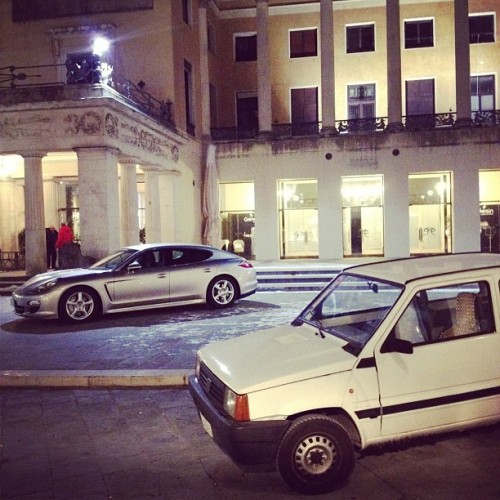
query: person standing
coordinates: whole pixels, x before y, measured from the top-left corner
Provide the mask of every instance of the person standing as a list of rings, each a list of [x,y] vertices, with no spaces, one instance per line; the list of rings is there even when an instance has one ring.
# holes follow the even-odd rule
[[[46,241],[47,263],[47,269],[56,269],[57,252],[56,248],[56,244],[58,237],[58,232],[52,224],[49,228],[46,228]]]
[[[67,224],[63,222],[60,228],[55,246],[58,252],[58,258],[59,268],[63,269],[67,268],[64,250],[63,250],[65,246],[73,242],[73,233],[71,229]]]

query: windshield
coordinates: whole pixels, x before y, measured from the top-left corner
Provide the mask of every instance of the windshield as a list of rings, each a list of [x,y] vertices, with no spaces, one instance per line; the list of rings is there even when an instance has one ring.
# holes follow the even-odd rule
[[[403,290],[402,286],[376,280],[370,278],[342,273],[300,314],[296,321],[304,321],[312,325],[317,326],[321,335],[331,334],[347,342],[349,351],[357,355],[372,336],[388,312],[393,306]]]
[[[127,249],[123,249],[112,254],[98,261],[89,267],[91,269],[115,269],[128,259],[133,255],[137,253],[137,250]]]

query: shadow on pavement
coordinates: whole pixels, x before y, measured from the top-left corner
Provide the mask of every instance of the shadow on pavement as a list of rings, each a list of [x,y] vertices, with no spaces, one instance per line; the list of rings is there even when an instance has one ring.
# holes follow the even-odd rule
[[[268,311],[272,309],[281,309],[278,305],[255,301],[241,300],[232,307],[225,309],[213,309],[205,304],[155,309],[131,312],[123,312],[105,315],[93,321],[80,324],[65,323],[58,320],[47,320],[20,318],[0,325],[3,330],[10,333],[27,334],[40,334],[53,335],[77,332],[98,330],[103,328],[122,327],[148,327],[156,325],[174,323],[185,323],[191,321],[199,320],[202,314],[204,319],[219,319],[232,316],[254,313],[261,311]]]

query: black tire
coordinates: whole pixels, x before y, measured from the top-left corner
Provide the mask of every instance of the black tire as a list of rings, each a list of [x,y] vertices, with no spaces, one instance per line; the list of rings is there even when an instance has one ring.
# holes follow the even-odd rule
[[[239,290],[236,282],[233,278],[226,276],[220,276],[211,281],[207,290],[207,303],[214,308],[225,308],[233,305],[239,296]]]
[[[354,465],[354,448],[351,440],[347,432],[341,424],[333,418],[323,415],[307,415],[296,420],[290,427],[283,438],[277,454],[277,467],[283,481],[292,489],[302,494],[318,494],[330,492],[340,486],[350,474]]]
[[[65,292],[62,296],[59,303],[59,317],[64,321],[75,323],[89,321],[96,318],[101,312],[101,302],[98,293],[93,289],[86,287],[75,287]]]

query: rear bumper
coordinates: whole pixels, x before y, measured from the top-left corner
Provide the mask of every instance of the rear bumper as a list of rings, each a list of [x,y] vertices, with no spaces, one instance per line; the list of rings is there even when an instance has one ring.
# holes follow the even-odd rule
[[[271,470],[275,469],[275,461],[278,448],[283,436],[291,423],[286,420],[278,420],[251,422],[237,422],[227,417],[214,407],[195,376],[190,376],[189,381],[189,390],[199,414],[205,429],[224,453],[228,455],[234,462],[244,469]]]

